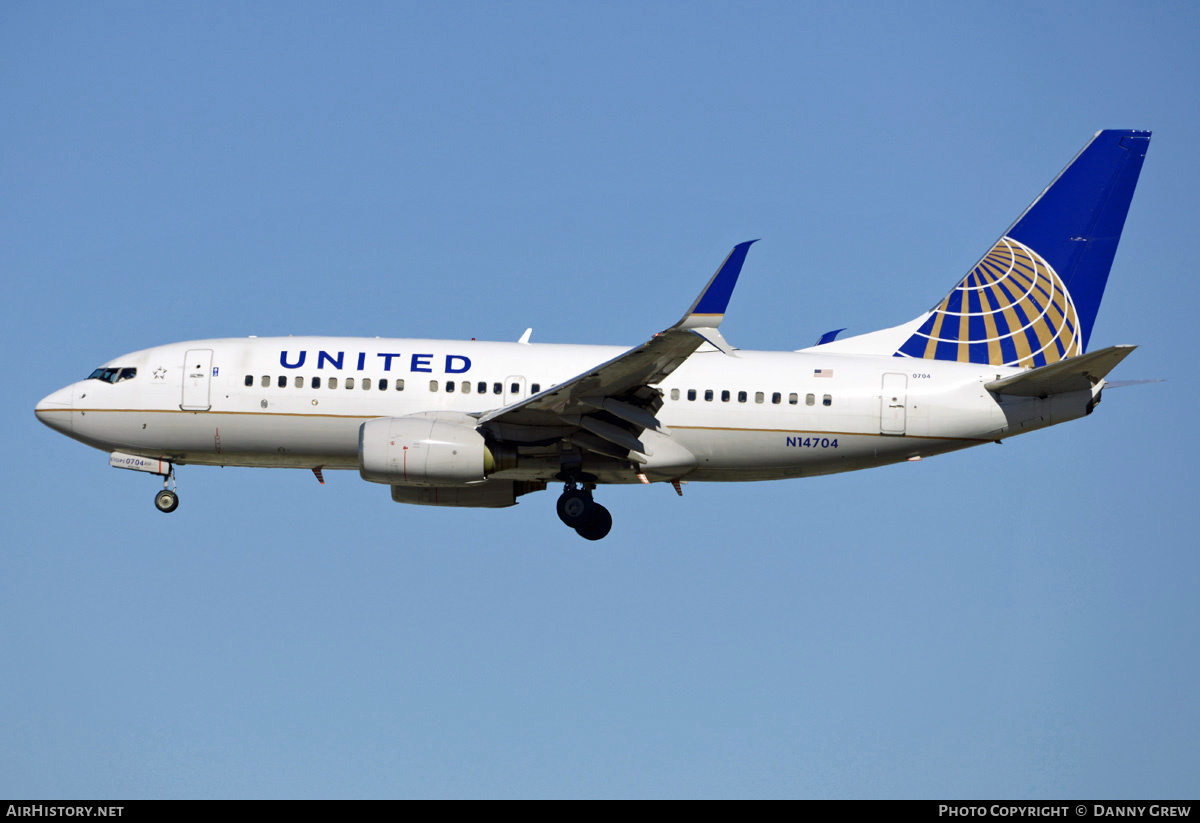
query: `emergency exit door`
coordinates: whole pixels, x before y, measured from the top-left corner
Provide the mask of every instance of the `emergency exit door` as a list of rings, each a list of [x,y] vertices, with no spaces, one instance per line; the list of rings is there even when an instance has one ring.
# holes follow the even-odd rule
[[[526,380],[524,376],[509,376],[505,379],[504,390],[504,403],[506,406],[519,401],[524,398]]]

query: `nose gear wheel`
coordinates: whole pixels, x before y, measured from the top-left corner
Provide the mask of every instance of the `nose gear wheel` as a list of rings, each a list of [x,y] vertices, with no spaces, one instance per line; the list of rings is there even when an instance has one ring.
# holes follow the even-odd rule
[[[168,489],[163,489],[156,494],[154,502],[157,509],[165,513],[169,513],[175,511],[179,504],[178,496],[175,492]]]

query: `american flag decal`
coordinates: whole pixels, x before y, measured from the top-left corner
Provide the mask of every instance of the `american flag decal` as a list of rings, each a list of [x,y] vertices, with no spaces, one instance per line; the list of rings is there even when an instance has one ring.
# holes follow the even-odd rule
[[[821,378],[831,378],[833,375],[833,369],[815,369],[814,372],[814,377]]]

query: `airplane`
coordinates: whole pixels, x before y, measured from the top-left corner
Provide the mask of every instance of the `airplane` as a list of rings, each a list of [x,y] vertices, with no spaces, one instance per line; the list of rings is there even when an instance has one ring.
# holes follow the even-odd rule
[[[593,498],[599,485],[669,483],[680,496],[684,482],[759,481],[815,476],[920,460],[1088,416],[1100,402],[1107,375],[1136,347],[1122,344],[1089,351],[1091,333],[1151,135],[1147,130],[1100,130],[941,301],[906,324],[847,338],[827,332],[816,345],[796,351],[751,351],[735,348],[718,331],[752,242],[737,243],[680,320],[634,348],[531,343],[529,330],[516,342],[318,337],[211,339],[158,346],[118,357],[36,404],[35,416],[50,428],[110,454],[110,465],[163,477],[154,505],[163,513],[177,510],[176,465],[309,468],[323,484],[323,470],[357,470],[364,480],[389,486],[393,501],[425,506],[498,508],[515,505],[519,497],[562,483],[556,515],[586,540],[600,540],[612,529],[611,513]]]

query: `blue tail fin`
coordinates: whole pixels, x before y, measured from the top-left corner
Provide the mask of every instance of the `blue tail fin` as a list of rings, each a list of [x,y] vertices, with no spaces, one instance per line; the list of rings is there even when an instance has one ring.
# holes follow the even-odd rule
[[[1016,366],[1041,366],[1085,352],[1150,139],[1149,131],[1105,130],[1098,133],[1027,209],[969,273],[922,321],[918,329],[895,351],[898,356]]]

